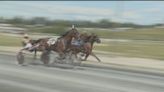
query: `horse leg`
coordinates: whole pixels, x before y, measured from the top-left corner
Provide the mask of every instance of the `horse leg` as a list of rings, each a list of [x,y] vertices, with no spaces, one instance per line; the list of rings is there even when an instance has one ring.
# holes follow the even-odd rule
[[[77,54],[79,53],[75,53],[75,58],[77,59],[78,58]]]
[[[92,51],[91,55],[96,58],[100,63],[101,61]]]
[[[37,50],[35,48],[34,53],[34,59],[38,58],[37,57]]]
[[[86,53],[85,58],[84,57],[83,61],[86,61],[89,55],[89,53]]]
[[[63,52],[59,52],[59,59],[61,60],[65,58],[65,56]]]
[[[89,47],[85,47],[84,53],[86,54],[84,60],[85,61],[86,61],[88,57],[91,53],[91,49]]]
[[[85,51],[82,53],[86,56],[85,57],[82,61],[86,61],[89,55],[90,55],[90,50],[89,52],[86,48]]]

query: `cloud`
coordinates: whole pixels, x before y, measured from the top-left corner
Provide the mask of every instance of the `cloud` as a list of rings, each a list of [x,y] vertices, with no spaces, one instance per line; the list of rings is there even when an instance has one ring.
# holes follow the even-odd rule
[[[106,7],[101,7],[102,4],[98,4],[94,6],[90,5],[84,6],[84,2],[81,6],[80,1],[78,4],[74,4],[59,2],[49,2],[51,1],[43,2],[39,1],[35,2],[36,1],[27,2],[29,1],[23,2],[25,1],[20,2],[16,1],[18,2],[2,2],[0,5],[0,16],[4,16],[11,17],[19,15],[17,16],[27,17],[27,18],[39,16],[42,17],[46,17],[52,19],[59,19],[78,20],[87,20],[96,21],[102,19],[108,19],[113,21],[122,22],[126,22],[145,23],[157,21],[163,21],[161,20],[163,17],[164,13],[161,7],[163,6],[157,7],[139,7],[134,6],[134,7],[129,6],[126,8],[127,7],[122,7],[125,9],[121,9],[119,13],[117,10],[119,8],[123,8],[121,7],[117,7],[113,5]]]
[[[89,7],[75,6],[71,6],[67,4],[54,4],[48,3],[50,4],[44,4],[43,2],[38,4],[35,2],[5,2],[3,5],[5,6],[0,6],[2,10],[0,15],[11,14],[11,16],[21,16],[30,18],[31,17],[39,16],[46,17],[54,19],[82,19],[89,20],[89,19],[93,20],[100,17],[103,18],[103,16],[112,16],[113,12],[113,10],[104,8],[100,8],[96,7],[97,8]],[[95,17],[93,19],[93,16],[97,16]],[[5,14],[3,13],[6,12]]]
[[[135,22],[142,19],[143,17],[139,12],[135,11],[123,11],[125,12],[121,12],[117,14],[116,12],[116,15],[111,17],[111,20],[117,22]]]
[[[65,4],[53,3],[53,4],[49,2],[50,3],[39,2],[37,5],[37,2],[6,2],[6,5],[10,5],[11,6],[9,11],[17,11],[18,9],[18,15],[27,16],[43,16],[52,17],[56,19],[56,18],[60,18],[60,19],[64,18],[65,19],[69,19],[69,17],[73,19],[83,20],[97,20],[105,18],[109,19],[114,17],[118,18],[118,17],[126,19],[133,19],[141,17],[136,12],[132,11],[126,11],[122,13],[118,16],[114,15],[118,12],[115,11],[111,8],[92,7],[77,6],[75,5],[70,6],[69,4]],[[24,6],[23,8],[19,8],[22,6]],[[15,9],[17,10],[14,10]],[[65,18],[66,17],[68,18]]]
[[[114,11],[112,9],[100,8],[87,7],[73,6],[59,5],[30,5],[32,6],[39,9],[43,11],[46,11],[52,14],[70,14],[74,15],[72,14],[77,15],[90,15],[99,16],[97,15],[102,16],[110,16],[114,14]]]
[[[138,19],[142,17],[140,14],[134,11],[125,11],[127,12],[123,12],[122,17],[128,19]]]
[[[95,21],[100,19],[104,19],[104,18],[108,19],[112,18],[112,20],[123,21],[129,21],[129,19],[133,20],[141,18],[142,16],[138,13],[134,11],[126,11],[122,13],[118,16],[114,15],[117,13],[111,9],[104,8],[100,8],[86,7],[73,6],[57,5],[53,6],[49,5],[50,6],[40,5],[34,5],[33,7],[40,9],[43,11],[45,11],[51,14],[58,15],[70,15],[74,17],[74,19],[81,20],[88,20]]]
[[[96,21],[104,18],[105,17],[99,16],[89,16],[81,15],[77,15],[79,16],[75,16],[74,19],[77,20],[85,20]]]
[[[158,8],[150,8],[148,9],[144,9],[143,12],[150,13],[160,13],[162,10]]]

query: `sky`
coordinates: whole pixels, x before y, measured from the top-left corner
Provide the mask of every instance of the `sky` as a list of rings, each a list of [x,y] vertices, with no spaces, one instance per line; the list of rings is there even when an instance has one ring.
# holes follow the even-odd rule
[[[45,17],[51,20],[52,19],[56,19],[75,20],[82,20],[97,21],[101,19],[106,19],[117,22],[127,22],[146,25],[158,23],[164,23],[164,1],[0,1],[0,16],[6,18],[11,18],[16,16],[25,18],[40,17]]]

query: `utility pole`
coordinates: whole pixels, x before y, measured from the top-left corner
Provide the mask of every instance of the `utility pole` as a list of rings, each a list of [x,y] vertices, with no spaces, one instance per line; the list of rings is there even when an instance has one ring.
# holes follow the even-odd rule
[[[124,10],[124,2],[122,1],[117,1],[116,4],[116,10],[115,14],[116,18],[122,18],[122,17]]]
[[[116,16],[113,16],[117,19],[123,19],[122,15],[123,17],[124,7],[124,2],[122,1],[117,1],[116,4],[115,10],[115,14],[114,15]],[[118,25],[113,25],[113,27],[116,27]]]

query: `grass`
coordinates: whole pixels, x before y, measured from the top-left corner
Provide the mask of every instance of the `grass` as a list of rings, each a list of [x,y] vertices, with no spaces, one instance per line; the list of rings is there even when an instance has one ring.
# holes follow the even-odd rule
[[[118,53],[124,56],[140,57],[146,58],[150,58],[164,60],[164,42],[159,42],[155,41],[157,42],[148,41],[144,42],[146,41],[134,41],[130,42],[111,42],[106,46],[95,46],[95,49],[98,50],[110,52]]]
[[[82,31],[87,31],[88,33],[92,33],[92,32],[97,34],[101,37],[103,38],[118,39],[132,39],[149,40],[163,40],[164,38],[164,28],[142,28],[128,29],[125,31],[113,31],[113,29],[107,28],[106,29],[100,28],[79,28],[78,26],[77,30],[81,32]],[[23,27],[28,29],[30,31],[28,32],[33,32],[48,33],[56,35],[58,35],[70,29],[70,28],[63,26],[56,25],[52,26],[43,26],[39,27],[35,26],[31,27],[30,26],[20,25]]]
[[[21,38],[17,37],[10,36],[2,35],[0,33],[0,46],[21,46]]]
[[[114,41],[106,42],[102,43],[107,45],[97,45],[95,46],[95,50],[108,51],[106,52],[122,53],[120,54],[124,56],[141,57],[148,58],[159,59],[164,60],[164,28],[150,28],[130,29],[126,31],[121,31],[117,32],[111,31],[111,29],[100,30],[96,29],[89,29],[79,28],[78,31],[88,31],[89,33],[93,32],[97,34],[102,37],[106,38],[117,39],[126,39],[131,40],[133,41],[122,42]],[[0,34],[0,46],[21,46],[21,38],[18,37],[6,36]],[[50,27],[42,27],[44,28],[39,28],[33,29],[33,32],[38,32],[47,33],[56,32],[53,34],[57,33],[58,34],[60,33],[59,29],[60,30],[65,30],[61,28]],[[47,29],[49,28],[49,32]],[[59,31],[57,31],[54,30],[58,30]],[[48,31],[45,31],[46,30]],[[144,41],[145,40],[147,41]]]
[[[122,56],[137,57],[149,58],[158,59],[164,60],[164,41],[140,41],[135,40],[131,41],[125,42],[112,41],[108,43],[105,43],[105,45],[101,45],[95,44],[94,49],[95,50],[97,50],[109,52],[119,53],[119,55],[121,54]],[[11,36],[3,35],[0,34],[0,46],[21,46],[21,38],[19,37],[15,37]]]
[[[92,32],[97,34],[101,37],[105,38],[118,39],[135,39],[152,40],[163,40],[164,38],[164,28],[140,28],[126,29],[126,31],[112,31],[115,30],[121,30],[119,29],[103,28],[81,28],[79,27],[81,26],[77,27],[78,31],[88,31],[89,33]],[[67,27],[63,25],[56,25],[42,26],[26,25],[22,25],[18,24],[20,25],[14,25],[17,27],[21,27],[25,28],[29,30],[29,32],[35,32],[48,33],[56,35],[57,33],[57,35],[63,33],[65,31],[69,30],[70,28],[71,27]]]
[[[60,35],[62,33],[66,31],[66,28],[62,26],[45,26],[43,27],[39,27],[29,28],[30,32],[35,32],[44,33],[48,33],[56,35]]]
[[[114,39],[128,39],[143,40],[164,40],[164,28],[143,28],[133,29],[129,29],[125,31],[112,31],[112,29],[109,29],[99,30],[95,28],[92,29],[82,28],[81,27],[80,31],[88,31],[89,33],[92,32],[98,34],[100,37]]]

